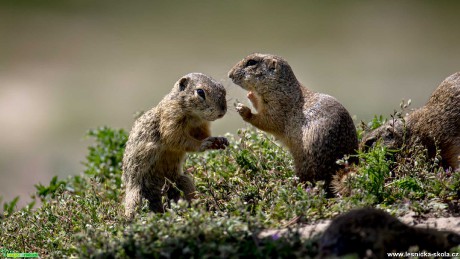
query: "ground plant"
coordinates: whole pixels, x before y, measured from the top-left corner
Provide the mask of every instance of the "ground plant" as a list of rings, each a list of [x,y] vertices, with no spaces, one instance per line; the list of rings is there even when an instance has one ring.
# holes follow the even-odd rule
[[[421,215],[459,215],[460,173],[443,169],[439,164],[439,158],[427,159],[422,149],[408,157],[398,150],[389,150],[378,144],[366,152],[358,152],[359,165],[353,166],[352,173],[346,182],[349,193],[333,198],[327,198],[321,183],[300,183],[294,173],[292,159],[288,152],[271,137],[253,128],[243,129],[234,134],[227,134],[230,144],[227,150],[190,154],[183,170],[194,177],[199,197],[192,204],[163,200],[168,209],[163,215],[148,212],[148,203],[144,202],[137,216],[130,222],[124,218],[121,202],[124,194],[121,179],[121,164],[127,131],[103,127],[88,132],[88,138],[94,141],[88,148],[84,173],[64,179],[53,178],[49,184],[37,184],[33,200],[40,200],[41,206],[35,206],[35,201],[23,208],[16,208],[17,199],[3,202],[3,212],[0,217],[0,257],[5,256],[5,251],[38,253],[40,257],[117,258],[213,258],[217,257],[230,258],[252,256],[256,258],[279,257],[315,257],[318,253],[317,236],[303,237],[298,230],[305,224],[312,224],[335,216],[350,209],[366,206],[381,208],[395,215],[402,215],[411,211]],[[364,125],[374,128],[382,124],[385,120],[381,116]],[[282,228],[287,230],[281,234],[263,235],[265,230]],[[358,131],[362,137],[363,126],[359,126]]]

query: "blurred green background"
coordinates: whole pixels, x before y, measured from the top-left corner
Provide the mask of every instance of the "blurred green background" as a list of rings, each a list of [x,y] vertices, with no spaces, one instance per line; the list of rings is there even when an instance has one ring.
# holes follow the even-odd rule
[[[186,1],[151,2],[143,1],[39,1],[1,0],[0,7],[0,195],[8,200],[20,194],[24,205],[37,182],[48,183],[53,175],[65,176],[80,173],[89,140],[83,137],[88,129],[104,125],[123,128],[129,130],[133,122],[133,114],[156,105],[179,77],[190,72],[203,72],[221,81],[228,88],[229,112],[224,118],[213,123],[214,134],[234,133],[245,125],[233,109],[235,98],[246,102],[245,93],[227,79],[227,72],[236,62],[252,52],[272,53],[282,56],[289,61],[300,81],[313,90],[333,95],[356,117],[356,123],[369,120],[375,114],[389,115],[398,108],[401,99],[412,99],[414,108],[423,105],[436,86],[447,76],[460,70],[460,2],[456,1]]]

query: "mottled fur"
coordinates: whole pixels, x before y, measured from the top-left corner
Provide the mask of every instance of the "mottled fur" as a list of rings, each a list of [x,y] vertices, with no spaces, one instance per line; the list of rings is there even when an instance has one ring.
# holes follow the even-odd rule
[[[131,219],[142,198],[147,198],[151,210],[157,212],[163,212],[164,210],[161,198],[166,191],[170,199],[178,200],[179,192],[173,188],[168,189],[169,183],[174,183],[184,194],[186,199],[190,200],[194,197],[195,189],[192,178],[181,171],[187,152],[203,151],[207,149],[220,149],[229,144],[224,137],[211,137],[210,128],[210,121],[223,117],[226,112],[226,91],[222,85],[206,75],[198,73],[191,73],[178,80],[169,94],[155,107],[145,113],[136,120],[129,136],[123,159],[123,173],[122,180],[126,188],[126,194],[124,202],[125,208],[125,215]]]
[[[411,246],[418,246],[420,250],[425,250],[431,252],[441,252],[448,251],[452,248],[460,244],[460,235],[449,231],[440,231],[435,229],[421,228],[408,226],[389,214],[381,210],[370,208],[362,208],[353,210],[343,214],[334,219],[322,235],[319,242],[320,258],[332,258],[341,257],[348,254],[357,254],[359,258],[386,258],[387,252],[399,252],[408,251]]]
[[[390,121],[364,136],[360,146],[361,149],[365,149],[373,145],[380,138],[384,146],[394,149],[398,149],[404,147],[411,147],[417,144],[420,144],[427,148],[429,157],[433,157],[436,153],[436,147],[439,147],[443,166],[447,168],[449,167],[456,169],[460,167],[460,162],[459,158],[460,154],[460,71],[444,79],[432,94],[425,106],[414,111],[404,118],[404,122],[400,119]]]
[[[247,96],[258,113],[252,113],[250,109],[242,104],[237,104],[237,110],[243,119],[259,129],[272,134],[288,148],[294,159],[296,172],[301,181],[315,182],[323,179],[328,187],[332,177],[341,167],[335,162],[346,155],[354,153],[358,147],[356,129],[348,112],[335,98],[328,95],[314,92],[301,85],[297,79],[288,63],[280,57],[272,55],[255,53],[250,55],[235,65],[228,74],[234,83],[249,91]]]

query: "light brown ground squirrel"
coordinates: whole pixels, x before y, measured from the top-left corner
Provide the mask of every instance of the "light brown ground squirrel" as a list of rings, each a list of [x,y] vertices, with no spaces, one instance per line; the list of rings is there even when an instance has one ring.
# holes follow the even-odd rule
[[[123,171],[122,180],[127,189],[124,202],[125,214],[128,218],[132,218],[142,198],[146,198],[149,202],[150,209],[156,212],[163,212],[164,210],[161,197],[165,194],[162,188],[173,182],[184,193],[185,197],[189,201],[194,198],[195,188],[192,178],[181,171],[187,152],[203,151],[209,149],[223,149],[229,144],[225,137],[211,137],[210,128],[210,122],[223,117],[227,109],[225,88],[219,83],[206,75],[198,73],[192,73],[184,76],[176,82],[171,92],[163,98],[158,105],[145,113],[135,121],[134,125],[129,135],[123,159]],[[177,200],[181,194],[171,187],[167,194],[170,199]]]
[[[427,149],[429,157],[434,157],[436,153],[436,147],[440,148],[440,154],[442,158],[442,165],[446,168],[450,167],[457,170],[460,166],[460,71],[446,78],[446,79],[438,86],[429,99],[426,105],[412,112],[404,118],[404,122],[400,119],[390,120],[385,124],[364,136],[360,145],[361,150],[373,145],[376,141],[380,139],[383,145],[392,149],[398,149],[404,147],[411,147],[417,144],[421,144]]]
[[[411,246],[418,246],[421,252],[423,250],[430,252],[447,252],[454,247],[460,245],[460,235],[453,232],[433,229],[409,226],[382,210],[370,208],[363,208],[349,211],[335,218],[322,235],[319,242],[320,258],[340,258],[348,254],[357,254],[359,258],[387,258],[387,253],[394,252],[401,252],[408,251]]]
[[[242,118],[257,128],[272,134],[288,148],[294,160],[296,174],[302,182],[308,181],[313,182],[324,180],[328,189],[332,177],[341,167],[335,162],[346,155],[354,153],[358,147],[356,129],[348,112],[335,98],[325,94],[313,92],[302,85],[296,78],[290,66],[283,58],[268,54],[260,54],[256,53],[248,56],[234,66],[230,71],[228,75],[234,83],[249,91],[247,96],[256,110],[256,114],[252,113],[250,109],[239,102],[236,108]]]

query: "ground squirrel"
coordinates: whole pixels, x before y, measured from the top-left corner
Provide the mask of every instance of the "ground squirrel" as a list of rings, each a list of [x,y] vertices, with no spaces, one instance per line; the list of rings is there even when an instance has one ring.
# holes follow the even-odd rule
[[[227,109],[225,88],[219,83],[206,75],[198,73],[192,73],[184,76],[176,82],[171,92],[163,98],[158,105],[145,113],[135,121],[127,142],[123,160],[123,171],[122,180],[127,189],[124,202],[126,217],[132,217],[142,197],[147,199],[151,210],[162,213],[164,210],[161,198],[165,191],[163,187],[168,186],[168,183],[175,183],[178,189],[182,190],[187,200],[194,198],[195,188],[192,178],[182,173],[182,168],[186,152],[203,151],[207,149],[222,149],[229,145],[225,137],[211,137],[209,122],[223,117]],[[181,195],[174,188],[170,188],[166,195],[171,199],[177,200]]]
[[[447,252],[454,247],[460,245],[460,236],[454,232],[408,226],[389,214],[379,209],[367,208],[362,208],[349,211],[335,218],[322,235],[319,242],[320,258],[339,257],[349,254],[358,254],[359,258],[386,258],[388,252],[401,252],[408,251],[411,246],[418,246],[421,252],[423,250],[430,252]]]
[[[436,147],[440,148],[440,154],[442,158],[442,165],[446,168],[450,167],[454,170],[460,168],[460,162],[459,158],[460,154],[460,71],[444,79],[432,94],[425,106],[414,111],[405,117],[404,120],[398,119],[388,121],[387,123],[365,135],[360,145],[361,150],[373,145],[376,141],[380,139],[383,145],[392,149],[398,149],[404,146],[410,147],[416,144],[420,144],[427,148],[429,158],[436,154]]]
[[[256,53],[248,56],[234,66],[230,71],[228,75],[234,83],[249,91],[247,96],[258,113],[253,114],[248,107],[240,103],[236,105],[237,110],[242,118],[257,128],[272,134],[288,148],[294,159],[296,173],[302,182],[308,181],[313,182],[324,179],[327,190],[332,177],[341,167],[335,162],[346,155],[354,153],[358,148],[356,129],[348,112],[335,98],[325,94],[313,92],[302,85],[296,78],[290,66],[283,58],[268,54],[260,54]]]

